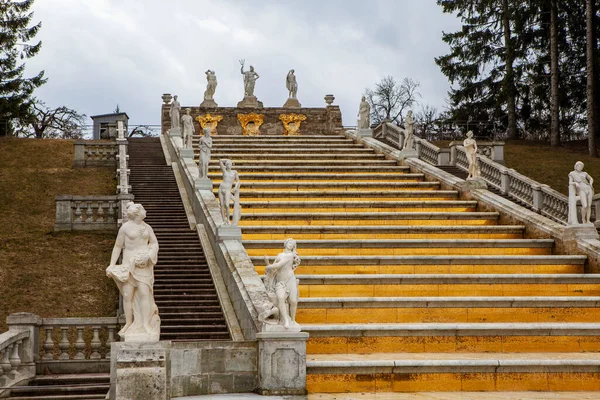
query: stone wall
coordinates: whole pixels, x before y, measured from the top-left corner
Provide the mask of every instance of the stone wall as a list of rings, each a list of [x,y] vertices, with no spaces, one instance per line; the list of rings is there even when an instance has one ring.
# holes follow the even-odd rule
[[[260,134],[265,135],[283,135],[283,125],[279,118],[281,114],[295,113],[305,115],[307,119],[301,123],[300,134],[313,135],[341,134],[343,130],[341,112],[339,106],[332,105],[322,108],[299,108],[295,109],[285,108],[264,108],[260,109],[227,107],[211,108],[189,107],[182,106],[182,116],[186,108],[190,108],[194,123],[196,134],[200,134],[201,129],[196,117],[208,113],[224,117],[217,125],[217,134],[226,135],[242,135],[242,128],[237,118],[237,114],[244,114],[255,113],[264,115],[264,122],[260,128]],[[161,117],[162,133],[165,134],[171,127],[171,120],[169,116],[169,104],[162,104]]]

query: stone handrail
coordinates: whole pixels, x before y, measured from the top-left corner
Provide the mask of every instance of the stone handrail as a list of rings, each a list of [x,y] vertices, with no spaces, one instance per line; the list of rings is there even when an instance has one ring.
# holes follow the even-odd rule
[[[74,142],[74,156],[73,167],[90,167],[117,166],[117,159],[116,157],[118,153],[117,142],[112,141],[108,142],[89,141],[83,140],[78,140]]]
[[[404,130],[401,128],[390,122],[385,121],[374,128],[373,133],[373,138],[378,139],[391,144],[395,147],[401,150],[404,143]]]
[[[271,308],[272,304],[268,299],[266,289],[251,260],[241,242],[241,236],[237,238],[224,236],[221,230],[223,222],[218,202],[211,190],[196,190],[195,183],[199,176],[198,167],[193,158],[189,158],[179,151],[178,140],[167,133],[163,137],[171,160],[179,168],[186,191],[190,200],[196,221],[204,226],[211,245],[213,249],[233,306],[245,340],[255,340],[257,334],[262,332],[264,323],[260,320],[260,316]]]
[[[133,195],[127,194],[103,196],[100,195],[94,196],[57,195],[55,198],[56,204],[56,219],[54,229],[56,231],[83,231],[100,230],[111,231],[117,229],[119,221],[125,202],[133,200]]]
[[[6,390],[1,388],[8,388],[19,385],[20,383],[32,378],[35,376],[35,367],[34,360],[28,357],[29,352],[26,351],[30,341],[30,330],[10,330],[0,334],[0,397],[2,397]]]

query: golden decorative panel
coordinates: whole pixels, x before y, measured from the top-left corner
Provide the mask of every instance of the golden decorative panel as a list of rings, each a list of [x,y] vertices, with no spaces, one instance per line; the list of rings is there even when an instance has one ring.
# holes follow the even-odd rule
[[[284,135],[288,135],[290,136],[295,135],[299,135],[299,131],[301,122],[306,120],[307,116],[300,114],[291,113],[289,114],[280,114],[279,118],[282,122],[284,127]]]
[[[223,118],[223,116],[219,115],[214,115],[214,116],[209,113],[208,113],[204,116],[200,116],[196,117],[196,120],[200,123],[201,129],[201,135],[203,135],[203,130],[206,126],[211,128],[211,135],[215,135],[217,133],[216,129],[218,124]]]
[[[245,136],[257,136],[260,134],[259,129],[262,124],[263,124],[264,120],[264,114],[249,113],[251,114],[237,114],[237,117],[242,127],[242,134]]]

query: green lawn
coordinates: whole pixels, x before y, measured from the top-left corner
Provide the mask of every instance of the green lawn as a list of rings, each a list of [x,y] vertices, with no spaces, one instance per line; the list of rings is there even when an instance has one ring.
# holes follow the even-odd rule
[[[7,315],[13,312],[32,312],[44,317],[113,316],[117,306],[117,290],[113,282],[105,276],[104,270],[108,264],[115,235],[111,233],[53,233],[55,217],[55,194],[89,195],[98,194],[106,195],[114,194],[116,185],[114,168],[95,168],[71,169],[73,158],[73,142],[65,140],[49,140],[2,138],[0,142],[0,267],[0,285],[2,292],[0,299],[0,333],[6,330],[5,320]]]

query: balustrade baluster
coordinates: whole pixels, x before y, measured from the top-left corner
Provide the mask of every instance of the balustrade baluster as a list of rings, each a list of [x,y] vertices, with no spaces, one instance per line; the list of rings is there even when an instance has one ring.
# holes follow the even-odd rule
[[[115,220],[115,214],[114,203],[113,201],[109,201],[108,204],[108,213],[107,222],[114,222]]]
[[[99,333],[101,328],[102,327],[96,326],[92,328],[93,330],[93,337],[90,346],[92,350],[92,352],[90,356],[90,359],[100,359],[101,357],[99,350],[101,347],[101,342],[99,337]]]
[[[61,331],[62,331],[62,335],[61,339],[59,343],[59,348],[61,349],[61,353],[59,357],[60,360],[68,360],[69,356],[68,352],[70,345],[68,339],[68,327],[60,327]]]
[[[19,341],[15,342],[12,348],[12,350],[9,358],[9,362],[11,366],[12,371],[16,371],[20,365],[21,361],[19,353],[19,348],[22,342],[20,339]]]
[[[84,327],[81,326],[76,328],[77,330],[77,339],[75,343],[75,347],[77,351],[74,357],[74,359],[80,360],[85,359],[85,355],[84,352],[86,344],[85,343],[83,336],[84,331]]]
[[[106,342],[106,346],[108,349],[104,357],[106,359],[110,359],[110,353],[111,343],[114,342],[115,342],[115,327],[108,327],[108,337]]]
[[[0,365],[2,369],[5,374],[10,372],[11,370],[11,364],[9,358],[10,353],[12,352],[13,344],[10,344],[4,349],[0,363]]]
[[[75,214],[76,220],[78,222],[82,222],[83,220],[83,214],[81,208],[81,202],[79,201],[75,201],[76,207],[74,214]]]
[[[46,338],[43,344],[44,351],[44,355],[42,356],[42,360],[53,360],[54,358],[53,352],[55,344],[54,343],[52,336],[53,328],[51,327],[47,327],[45,328],[46,334]]]
[[[86,222],[93,222],[94,217],[93,212],[92,201],[87,201],[87,211],[86,209],[87,215]]]
[[[96,221],[99,222],[104,222],[104,203],[100,200],[98,200],[97,206],[98,204],[97,213],[97,217]]]

